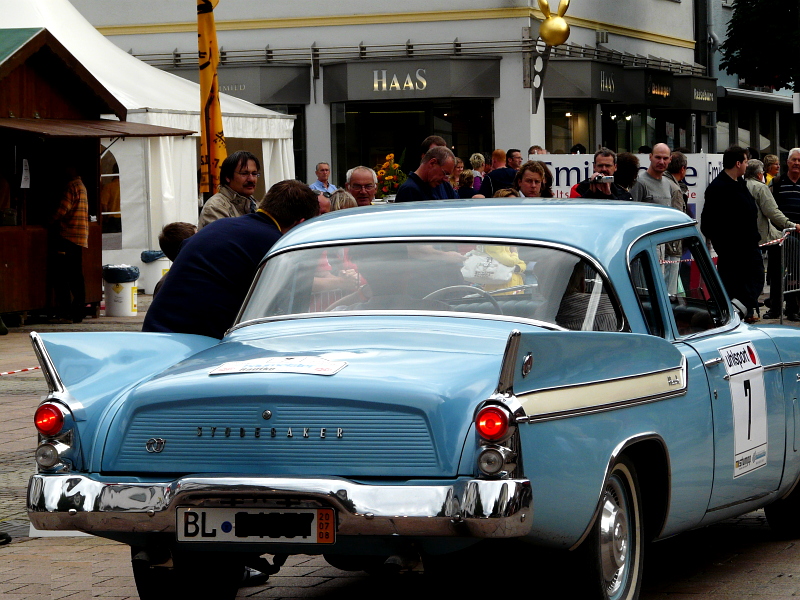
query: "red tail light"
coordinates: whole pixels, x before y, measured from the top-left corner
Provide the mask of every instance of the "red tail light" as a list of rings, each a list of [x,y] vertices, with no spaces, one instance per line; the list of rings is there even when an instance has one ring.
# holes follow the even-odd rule
[[[509,415],[505,410],[497,406],[488,406],[480,410],[476,418],[476,427],[479,434],[485,439],[492,441],[501,440],[508,434],[509,426]]]
[[[34,417],[35,426],[40,433],[46,436],[52,436],[58,434],[64,426],[64,417],[63,413],[59,407],[53,404],[43,404],[37,408]]]

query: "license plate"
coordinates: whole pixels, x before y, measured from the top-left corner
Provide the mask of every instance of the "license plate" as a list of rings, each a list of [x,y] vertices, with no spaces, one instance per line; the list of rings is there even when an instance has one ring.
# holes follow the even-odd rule
[[[178,541],[189,542],[249,542],[268,541],[284,543],[331,544],[335,543],[335,515],[333,509],[264,509],[242,508],[179,508],[177,510],[177,525]]]

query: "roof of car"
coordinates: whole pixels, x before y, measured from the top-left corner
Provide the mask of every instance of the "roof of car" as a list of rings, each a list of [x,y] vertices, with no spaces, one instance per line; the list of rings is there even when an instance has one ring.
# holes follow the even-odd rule
[[[512,199],[434,201],[394,204],[342,210],[313,219],[292,230],[275,244],[270,254],[292,246],[340,240],[356,240],[368,238],[445,237],[466,238],[485,237],[548,241],[574,246],[602,260],[625,249],[639,237],[651,231],[693,224],[693,220],[682,212],[664,206],[626,201]]]

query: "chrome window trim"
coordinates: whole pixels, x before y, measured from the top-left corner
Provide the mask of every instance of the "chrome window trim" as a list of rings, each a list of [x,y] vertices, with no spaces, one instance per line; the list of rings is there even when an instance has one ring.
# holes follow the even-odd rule
[[[630,328],[623,305],[612,280],[603,266],[590,255],[578,248],[557,242],[516,238],[473,236],[395,236],[385,237],[350,239],[340,239],[316,242],[309,242],[290,246],[269,252],[259,264],[256,276],[236,317],[234,325],[227,331],[225,335],[241,327],[261,322],[276,317],[267,317],[240,322],[242,314],[249,301],[263,270],[264,263],[273,258],[291,251],[343,245],[357,245],[378,243],[466,243],[534,246],[556,249],[575,255],[589,263],[603,277],[605,285],[619,310],[620,322],[618,332],[629,332]],[[436,316],[447,314],[449,311],[366,311],[372,314],[416,314],[423,313]],[[277,317],[283,320],[318,314],[330,315],[334,313],[301,313]],[[535,322],[531,319],[515,318],[515,322]],[[358,314],[358,311],[336,311],[347,315]],[[557,325],[547,322],[547,326],[557,330],[562,330]],[[480,315],[483,313],[453,313],[463,315]],[[545,322],[536,322],[534,324],[541,325]],[[485,315],[492,317],[496,315]]]
[[[503,315],[494,315],[483,313],[473,313],[449,311],[401,310],[362,310],[360,311],[348,311],[320,312],[264,317],[239,323],[229,329],[225,336],[245,326],[281,321],[288,321],[300,319],[325,318],[329,317],[374,316],[416,316],[439,317],[444,316],[454,318],[477,319],[507,322],[517,324],[527,324],[555,331],[571,331],[552,323],[519,317],[515,317]]]
[[[703,241],[697,234],[697,220],[693,220],[689,223],[680,224],[660,228],[644,233],[636,238],[631,242],[626,250],[626,268],[631,286],[633,286],[633,275],[631,269],[631,254],[634,246],[642,240],[649,237],[662,233],[687,228],[699,241]],[[701,332],[690,334],[686,336],[674,337],[674,341],[681,341],[694,338],[711,333],[721,333],[727,330],[726,327],[734,327],[738,326],[740,322],[736,314],[735,310],[731,310],[730,302],[724,294],[721,295],[726,298],[727,302],[723,308],[727,309],[727,321],[718,327]],[[672,319],[662,315],[662,319],[668,320],[665,324],[669,324],[671,329]],[[696,228],[691,229],[692,225]]]
[[[631,252],[633,247],[643,239],[649,237],[665,232],[667,232],[683,228],[689,228],[694,233],[696,233],[696,229],[691,229],[692,225],[696,227],[699,223],[695,220],[693,220],[689,223],[678,224],[659,228],[644,233],[632,241],[626,250],[626,264],[630,273]]]

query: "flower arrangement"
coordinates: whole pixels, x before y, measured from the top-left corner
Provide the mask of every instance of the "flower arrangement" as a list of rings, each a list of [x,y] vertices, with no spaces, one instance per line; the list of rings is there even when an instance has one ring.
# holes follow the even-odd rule
[[[406,181],[407,176],[400,168],[400,164],[394,162],[395,155],[391,153],[385,157],[385,162],[377,165],[373,168],[377,172],[378,185],[376,197],[382,198],[384,195],[396,194],[398,189]],[[402,163],[404,154],[400,159],[399,163]]]

